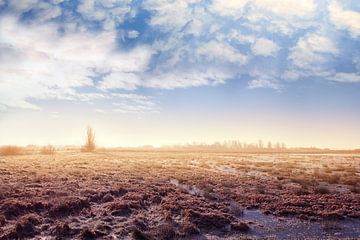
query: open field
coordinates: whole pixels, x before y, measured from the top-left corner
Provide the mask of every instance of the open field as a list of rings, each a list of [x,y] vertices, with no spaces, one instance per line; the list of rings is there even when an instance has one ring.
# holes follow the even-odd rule
[[[0,157],[0,239],[32,238],[39,239],[218,239],[360,239],[360,155],[341,154],[251,154],[224,152],[146,151],[107,151],[92,153],[81,153],[77,150],[64,150],[52,155],[41,155],[37,154]]]

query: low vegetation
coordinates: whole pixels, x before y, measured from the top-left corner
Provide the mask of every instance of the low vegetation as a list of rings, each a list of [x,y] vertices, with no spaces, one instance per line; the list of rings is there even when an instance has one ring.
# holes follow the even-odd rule
[[[248,154],[229,152],[205,152],[141,150],[143,151],[108,150],[97,154],[80,153],[78,149],[57,149],[56,156],[49,161],[49,157],[41,154],[38,147],[34,154],[8,157],[1,157],[0,178],[0,239],[44,238],[49,239],[110,239],[114,236],[120,239],[225,239],[256,239],[267,235],[284,236],[293,236],[298,239],[307,234],[307,228],[301,229],[296,225],[304,222],[319,226],[315,238],[338,239],[344,236],[348,239],[357,239],[360,234],[360,205],[359,184],[360,156],[337,156],[278,154]],[[342,229],[344,224],[351,223],[354,228],[339,230],[341,235],[330,235],[335,233],[329,226],[321,228],[321,222],[333,221]],[[272,219],[281,219],[279,228],[273,226]],[[287,225],[287,218],[292,225],[295,221],[295,226]]]
[[[4,147],[0,147],[0,155],[3,156],[11,156],[24,154],[24,149],[22,147],[14,146],[2,146]]]
[[[47,155],[51,155],[55,154],[56,150],[54,146],[50,145],[46,146],[45,146],[41,148],[40,153],[41,154]]]

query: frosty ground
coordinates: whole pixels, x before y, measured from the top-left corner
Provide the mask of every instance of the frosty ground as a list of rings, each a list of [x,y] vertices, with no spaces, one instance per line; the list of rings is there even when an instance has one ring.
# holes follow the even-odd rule
[[[93,153],[83,153],[78,149],[59,150],[53,155],[43,155],[36,153],[14,156],[0,156],[0,239],[28,238],[33,239],[244,239],[356,239],[360,238],[360,155],[292,154],[250,154],[233,152],[141,150],[104,150]]]

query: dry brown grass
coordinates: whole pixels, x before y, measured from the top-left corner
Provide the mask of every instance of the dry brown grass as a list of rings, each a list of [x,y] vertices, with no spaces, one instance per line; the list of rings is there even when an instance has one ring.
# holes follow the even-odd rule
[[[14,146],[8,145],[10,146],[6,146],[0,147],[0,155],[2,156],[6,156],[19,155],[24,154],[24,149],[22,147]]]
[[[355,186],[351,186],[350,189],[351,192],[353,193],[360,194],[360,187]]]
[[[330,174],[325,174],[322,167],[322,161],[339,169],[349,169],[357,174],[360,166],[360,155],[355,160],[341,156],[330,158],[315,155],[293,158],[286,155],[248,155],[232,153],[233,159],[222,153],[162,151],[107,150],[100,154],[96,154],[80,153],[77,147],[69,150],[58,149],[55,157],[40,155],[37,147],[34,154],[9,157],[1,157],[0,180],[2,184],[0,194],[0,236],[17,238],[10,230],[17,225],[15,219],[31,213],[41,215],[41,223],[29,227],[38,239],[43,236],[56,239],[78,239],[89,237],[108,239],[115,234],[120,239],[130,239],[132,235],[154,239],[186,239],[192,235],[210,234],[214,232],[229,231],[217,239],[235,239],[236,232],[250,230],[247,234],[252,237],[255,224],[245,225],[240,223],[248,217],[246,209],[257,208],[267,214],[315,220],[334,216],[360,218],[360,198],[356,192],[358,187],[355,183],[360,177],[356,175],[343,175],[347,172],[334,171]],[[323,181],[323,176],[340,176],[339,183],[344,183],[346,179],[355,186],[351,193],[351,186],[346,186],[347,191],[343,191],[344,186],[334,186]],[[266,165],[275,171],[264,173],[264,160],[273,162]],[[134,219],[143,219],[140,224],[135,224]],[[314,177],[313,172],[318,172],[319,178]],[[256,167],[253,162],[261,162]],[[176,185],[171,179],[178,180]],[[292,169],[287,168],[292,164]]]
[[[315,190],[315,193],[322,194],[329,194],[330,192],[329,188],[328,188],[324,186],[319,186],[321,187],[317,187]]]
[[[343,182],[344,182],[344,184],[348,185],[353,186],[357,185],[360,181],[360,178],[354,177],[350,177],[346,178]]]
[[[55,154],[56,150],[55,147],[51,146],[53,145],[47,145],[49,146],[45,146],[41,148],[40,153],[40,154],[47,155],[51,155]]]
[[[339,183],[340,177],[340,176],[336,174],[331,174],[333,175],[327,175],[325,179],[326,181],[327,182],[331,184],[335,184]]]

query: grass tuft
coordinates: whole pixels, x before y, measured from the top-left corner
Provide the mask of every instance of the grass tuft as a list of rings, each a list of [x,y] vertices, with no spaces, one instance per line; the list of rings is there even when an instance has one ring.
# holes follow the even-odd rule
[[[55,154],[56,150],[55,147],[51,146],[53,145],[47,145],[49,146],[45,146],[41,148],[40,153],[41,154],[47,155],[51,155]]]
[[[329,194],[330,192],[330,191],[327,187],[321,186],[322,187],[318,187],[315,189],[315,193],[322,194]]]
[[[4,146],[0,148],[0,155],[3,156],[7,156],[20,155],[24,154],[24,149],[20,147],[16,146],[12,146],[10,145],[8,146]]]

